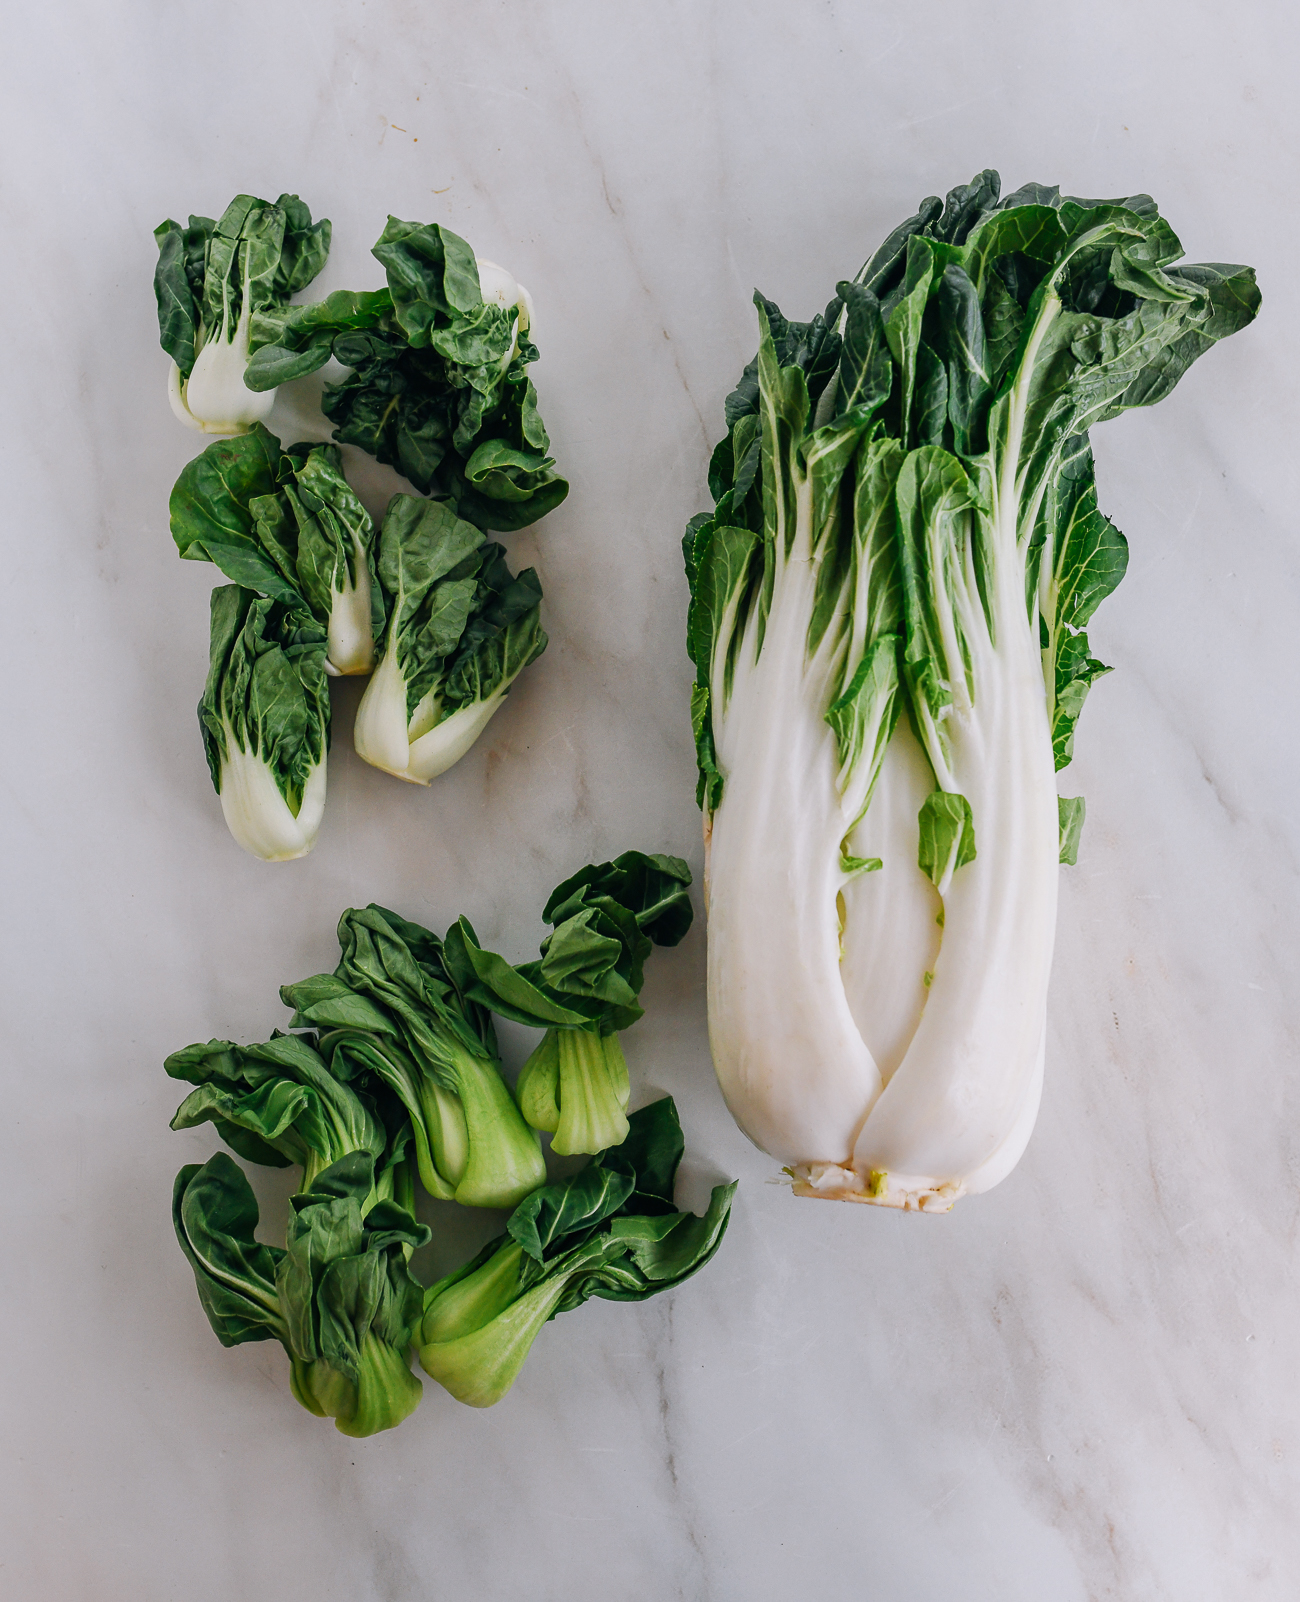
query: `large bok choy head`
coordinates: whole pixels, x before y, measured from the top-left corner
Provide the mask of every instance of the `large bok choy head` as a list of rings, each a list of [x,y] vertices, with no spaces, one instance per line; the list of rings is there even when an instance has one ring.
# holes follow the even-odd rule
[[[495,1033],[487,1010],[463,994],[445,960],[442,943],[432,933],[378,906],[344,912],[338,930],[342,956],[335,971],[282,987],[282,999],[295,1010],[292,1026],[319,1030],[319,1048],[340,1080],[366,1077],[383,1085],[397,1097],[411,1121],[420,1178],[431,1195],[473,1206],[512,1207],[545,1180],[545,1166],[537,1137],[524,1122],[501,1076]]]
[[[192,214],[186,227],[168,218],[154,231],[159,253],[154,280],[162,347],[172,359],[168,392],[175,416],[190,427],[211,434],[241,434],[270,412],[275,388],[256,394],[245,385],[245,371],[255,344],[254,318],[283,306],[318,275],[329,252],[331,225],[326,219],[313,224],[309,210],[295,195],[283,194],[273,204],[249,195],[237,195],[218,221]]]
[[[343,675],[369,673],[374,662],[374,640],[383,627],[383,600],[374,579],[374,530],[372,521],[345,479],[339,448],[329,444],[300,444],[283,449],[276,437],[258,422],[246,436],[215,442],[184,468],[171,493],[170,516],[172,533],[182,558],[214,562],[229,579],[315,618],[326,629],[326,672]]]
[[[612,861],[585,867],[551,892],[542,919],[554,928],[541,944],[540,960],[516,966],[481,948],[471,924],[463,917],[447,931],[445,958],[464,995],[502,1016],[547,1032],[520,1072],[515,1091],[520,1108],[531,1127],[553,1133],[552,1149],[561,1154],[595,1153],[624,1142],[628,1130],[629,1076],[618,1033],[644,1015],[638,1001],[644,975],[644,963],[654,944],[673,947],[684,937],[692,921],[689,868],[681,859],[630,851]]]
[[[720,1085],[742,1129],[793,1170],[799,1192],[938,1209],[998,1182],[1018,1160],[1034,1124],[1040,1090],[1059,860],[1075,860],[1084,803],[1056,795],[1055,770],[1069,761],[1083,697],[1101,672],[1083,629],[1125,572],[1125,540],[1098,511],[1088,437],[1092,425],[1165,397],[1196,357],[1252,320],[1260,300],[1249,268],[1177,265],[1182,248],[1148,196],[1086,202],[1034,184],[999,202],[998,175],[988,170],[906,221],[809,324],[792,323],[758,296],[760,351],[727,403],[728,432],[710,463],[715,512],[692,521],[684,546],[692,593],[688,643],[698,671],[692,700],[708,852],[710,1035]]]
[[[223,1153],[179,1171],[174,1188],[173,1217],[177,1238],[193,1270],[201,1304],[223,1346],[277,1338],[290,1356],[292,1394],[310,1413],[334,1418],[339,1432],[361,1438],[398,1425],[418,1406],[423,1388],[410,1370],[409,1348],[421,1316],[422,1292],[407,1266],[411,1251],[427,1244],[431,1233],[399,1202],[377,1196],[373,1157],[356,1151],[325,1168],[293,1198],[285,1247],[270,1246],[256,1240],[259,1211],[254,1193],[237,1165]]]
[[[266,861],[290,860],[305,855],[313,846],[324,811],[330,708],[326,670],[326,630],[307,614],[238,585],[219,587],[212,593],[210,667],[198,714],[209,767],[230,832],[243,848]]]
[[[361,293],[339,291],[316,304],[276,308],[253,318],[255,356],[248,373],[248,385],[260,391],[317,369],[332,356],[354,371],[339,384],[326,384],[322,405],[341,443],[358,445],[403,474],[421,491],[446,499],[460,516],[487,530],[511,531],[535,522],[565,499],[569,485],[556,472],[527,366],[539,355],[531,341],[532,299],[507,271],[487,261],[477,261],[467,242],[440,224],[424,225],[390,218],[373,252],[387,272],[388,289]]]
[[[520,672],[544,651],[548,639],[540,624],[541,587],[534,569],[511,575],[501,545],[486,541],[481,529],[455,515],[446,503],[397,494],[390,503],[381,528],[378,574],[387,621],[380,657],[357,711],[354,734],[356,751],[369,763],[404,780],[425,785],[460,759],[480,735]]]
[[[474,1260],[424,1291],[424,1317],[415,1338],[422,1367],[460,1401],[479,1407],[491,1406],[508,1392],[544,1323],[594,1296],[617,1301],[641,1301],[683,1282],[715,1255],[728,1223],[735,1183],[715,1186],[704,1216],[673,1209],[673,1181],[685,1147],[674,1104],[665,1097],[631,1116],[624,1139],[575,1175],[536,1191],[515,1209],[502,1236],[488,1244]]]

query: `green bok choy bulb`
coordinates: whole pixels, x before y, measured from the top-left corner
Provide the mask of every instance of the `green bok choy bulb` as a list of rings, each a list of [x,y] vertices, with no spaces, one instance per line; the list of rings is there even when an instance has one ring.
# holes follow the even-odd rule
[[[540,624],[541,588],[533,568],[512,576],[500,545],[487,541],[478,527],[457,517],[445,503],[399,494],[390,503],[381,529],[377,572],[388,622],[380,656],[357,711],[354,733],[356,751],[370,764],[407,781],[425,785],[458,761],[478,738],[521,671],[542,653],[548,640]]]
[[[628,1131],[629,1077],[618,1034],[643,1015],[638,998],[651,945],[674,946],[684,937],[692,921],[689,868],[681,859],[630,851],[611,861],[583,868],[551,892],[542,916],[554,928],[542,943],[540,960],[513,967],[497,954],[481,950],[471,924],[463,917],[447,932],[446,961],[465,996],[514,1021],[547,1031],[522,1070],[515,1089],[520,1108],[531,1127],[553,1133],[552,1149],[561,1154],[595,1153],[622,1143]]]
[[[181,472],[170,497],[171,530],[182,558],[213,562],[232,580],[315,618],[326,630],[325,672],[334,675],[368,674],[374,663],[374,639],[383,629],[383,601],[374,578],[374,524],[343,475],[340,451],[330,444],[300,444],[284,448],[260,422],[245,436],[214,442]]]
[[[479,1408],[493,1405],[507,1393],[545,1322],[595,1296],[618,1301],[641,1301],[683,1282],[715,1255],[728,1223],[735,1183],[716,1186],[704,1216],[673,1209],[673,1181],[685,1147],[672,1098],[665,1098],[631,1115],[623,1142],[599,1155],[579,1173],[532,1194],[512,1212],[505,1234],[487,1245],[474,1261],[425,1290],[423,1319],[415,1338],[422,1368],[460,1401]]]
[[[155,273],[161,344],[170,356],[169,399],[176,417],[190,427],[211,434],[241,434],[267,416],[274,403],[274,389],[257,394],[246,386],[245,375],[254,345],[254,318],[260,312],[283,306],[318,275],[328,255],[331,227],[327,220],[312,224],[310,211],[296,196],[284,194],[274,204],[249,195],[237,195],[218,221],[191,215],[187,228],[168,218],[154,231],[160,254]]]
[[[1087,687],[1103,672],[1082,629],[1125,572],[1125,540],[1097,510],[1088,432],[1094,424],[1165,397],[1196,357],[1252,320],[1260,300],[1249,268],[1177,265],[1182,248],[1148,196],[1082,202],[1035,184],[999,203],[998,175],[988,170],[904,223],[811,324],[793,324],[759,296],[760,351],[727,403],[728,432],[710,467],[716,510],[688,528],[689,646],[698,670],[693,709],[706,829],[710,1039],[720,1085],[741,1128],[792,1170],[799,1193],[937,1209],[998,1182],[1017,1162],[1034,1123],[1041,1086],[1059,860],[1075,860],[1084,802],[1057,796],[1055,771],[1067,761]]]
[[[319,1029],[320,1049],[340,1079],[368,1075],[394,1092],[411,1119],[420,1178],[431,1195],[473,1206],[512,1207],[545,1181],[545,1166],[537,1136],[524,1122],[501,1076],[495,1034],[488,1011],[460,991],[436,936],[380,907],[345,911],[338,926],[342,956],[336,970],[281,988],[284,1002],[295,1009],[292,1026]]]
[[[198,713],[209,767],[231,835],[246,851],[267,861],[291,860],[305,855],[313,845],[324,813],[330,708],[326,676],[326,632],[308,613],[292,610],[237,584],[213,590],[209,673]]]
[[[419,1404],[423,1388],[410,1370],[409,1348],[421,1316],[422,1294],[407,1265],[411,1251],[427,1244],[431,1233],[398,1201],[376,1197],[374,1161],[368,1152],[354,1152],[317,1173],[311,1184],[292,1198],[286,1246],[268,1246],[255,1239],[260,1212],[253,1191],[237,1165],[223,1153],[179,1171],[174,1189],[173,1217],[177,1238],[193,1270],[201,1304],[222,1345],[279,1339],[290,1359],[290,1385],[295,1398],[314,1415],[333,1417],[340,1433],[361,1438],[400,1424]]]

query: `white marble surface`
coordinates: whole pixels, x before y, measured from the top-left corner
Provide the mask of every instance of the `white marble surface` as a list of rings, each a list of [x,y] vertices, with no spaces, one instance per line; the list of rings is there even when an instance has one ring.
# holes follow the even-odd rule
[[[4,1451],[0,1591],[14,1602],[441,1599],[896,1598],[901,1602],[1215,1602],[1300,1595],[1300,1098],[1297,1094],[1296,411],[1294,14],[1274,0],[965,5],[953,1],[450,4],[60,4],[8,18],[3,111],[5,652]],[[1092,694],[1071,779],[1090,803],[1080,867],[1064,872],[1044,1111],[1026,1159],[1002,1188],[939,1219],[796,1202],[731,1125],[713,1085],[703,1023],[703,929],[650,965],[647,1018],[627,1040],[638,1096],[670,1089],[684,1113],[692,1199],[722,1172],[742,1179],[729,1239],[705,1276],[638,1309],[597,1302],[545,1330],[510,1397],[479,1414],[428,1385],[420,1413],[394,1434],[352,1443],[293,1404],[278,1347],[216,1345],[167,1218],[173,1172],[215,1149],[211,1132],[172,1135],[164,1053],[210,1033],[250,1040],[283,1020],[275,986],[331,963],[337,912],[375,898],[439,928],[462,910],[518,960],[535,947],[542,896],[572,866],[632,845],[700,856],[686,702],[680,528],[699,506],[723,397],[754,344],[751,285],[806,316],[916,202],[986,164],[1092,195],[1150,189],[1196,258],[1255,263],[1266,298],[1261,322],[1205,358],[1168,402],[1097,432],[1101,501],[1132,541],[1130,577],[1097,617],[1093,646],[1118,670]],[[212,570],[176,561],[166,522],[170,483],[197,446],[168,413],[152,300],[153,227],[164,215],[218,211],[236,190],[296,190],[336,226],[324,288],[380,283],[367,251],[387,213],[447,222],[526,282],[537,300],[542,404],[572,497],[511,550],[542,569],[552,644],[468,759],[426,793],[361,766],[348,747],[355,685],[338,689],[328,816],[312,857],[275,868],[244,857],[227,837],[196,738]],[[279,1178],[258,1179],[272,1227],[286,1205]],[[363,491],[380,505],[395,481],[363,462]],[[448,1258],[482,1225],[440,1223]]]

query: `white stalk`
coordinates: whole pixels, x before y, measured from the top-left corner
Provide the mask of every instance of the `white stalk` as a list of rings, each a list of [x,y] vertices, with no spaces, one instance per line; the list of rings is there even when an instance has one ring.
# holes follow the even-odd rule
[[[341,560],[342,586],[333,588],[327,635],[327,672],[340,677],[370,673],[374,663],[374,646],[371,621],[371,588],[366,549],[360,537],[354,534],[354,553],[355,581],[348,575],[346,562]]]
[[[481,294],[484,301],[505,308],[516,308],[517,315],[512,343],[504,364],[508,365],[517,352],[519,335],[530,331],[534,318],[532,295],[507,270],[488,260],[476,260]]]
[[[226,436],[243,434],[268,416],[274,405],[276,390],[256,393],[245,386],[244,375],[248,364],[252,298],[245,291],[241,312],[232,337],[229,331],[229,311],[227,303],[220,332],[205,341],[197,352],[188,380],[182,380],[174,361],[169,376],[169,400],[174,414],[187,425],[207,434]]]
[[[836,785],[839,763],[835,734],[824,721],[833,681],[830,651],[806,660],[806,636],[815,587],[809,484],[799,487],[797,528],[788,559],[778,532],[778,564],[761,654],[756,658],[753,618],[743,640],[730,699],[724,701],[715,669],[715,704],[726,709],[715,734],[727,788],[712,821],[709,860],[708,998],[711,1047],[720,1088],[738,1125],[759,1147],[786,1162],[847,1161],[863,1118],[880,1090],[880,1074],[849,1009],[840,973],[837,897],[846,880],[840,865],[840,845],[851,823]]]
[[[395,650],[391,644],[363,692],[354,727],[354,744],[359,755],[370,764],[408,782],[426,785],[461,759],[479,737],[509,690],[506,684],[484,699],[460,708],[441,721],[442,702],[435,689],[427,693],[408,720],[406,713],[406,682],[397,664]]]
[[[880,858],[881,869],[857,875],[842,890],[845,906],[841,972],[849,1007],[886,1084],[897,1070],[917,1029],[928,995],[927,980],[933,971],[941,942],[941,900],[917,860],[917,816],[934,783],[923,752],[903,714],[887,747],[869,808],[850,838],[849,855]]]
[[[394,631],[388,647],[366,686],[356,716],[354,728],[354,743],[357,753],[368,763],[401,778],[409,778],[410,745],[408,735],[406,683],[397,663]]]
[[[221,764],[220,800],[227,825],[236,842],[252,855],[267,861],[284,861],[304,857],[315,843],[324,811],[326,795],[326,762],[324,755],[309,777],[296,815],[290,810],[265,759],[241,748],[228,723],[225,732],[227,753]]]

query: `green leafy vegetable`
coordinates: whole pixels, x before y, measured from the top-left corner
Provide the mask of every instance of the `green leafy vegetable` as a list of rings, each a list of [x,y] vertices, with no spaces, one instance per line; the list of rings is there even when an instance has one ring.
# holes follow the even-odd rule
[[[684,1149],[680,1126],[671,1097],[632,1114],[623,1143],[602,1153],[578,1174],[534,1192],[514,1210],[502,1235],[465,1267],[426,1289],[417,1346],[422,1368],[459,1400],[473,1406],[490,1406],[507,1393],[545,1322],[593,1297],[638,1302],[683,1282],[712,1258],[726,1230],[735,1183],[716,1186],[704,1216],[673,1210],[673,1181]]]
[[[251,350],[255,348],[254,325],[259,318],[284,308],[292,295],[305,288],[319,273],[328,255],[331,227],[327,219],[313,224],[309,210],[295,195],[283,194],[273,204],[249,195],[237,195],[218,221],[192,214],[186,227],[168,218],[154,231],[160,254],[154,276],[161,344],[172,360],[168,390],[174,414],[189,426],[211,434],[240,434],[265,417],[274,403],[273,384],[264,394],[254,394],[243,382]]]
[[[336,971],[282,987],[284,1002],[295,1009],[291,1027],[318,1029],[320,1050],[339,1079],[365,1074],[388,1086],[411,1120],[420,1177],[429,1194],[473,1206],[511,1207],[545,1180],[545,1167],[537,1136],[526,1126],[501,1076],[495,1033],[488,1012],[459,989],[436,935],[379,907],[345,911],[338,926],[342,955]]]
[[[547,1030],[520,1073],[515,1095],[529,1125],[553,1133],[552,1149],[561,1154],[594,1153],[621,1144],[628,1132],[629,1071],[616,1034],[644,1015],[637,1000],[643,981],[643,964],[653,945],[674,946],[685,936],[693,916],[687,888],[692,878],[683,860],[632,851],[610,862],[587,866],[555,888],[542,914],[553,929],[542,943],[539,961],[512,967],[501,956],[481,950],[470,923],[462,917],[446,934],[446,961],[463,993],[475,1002],[517,1022]]]
[[[388,621],[380,659],[358,707],[354,736],[357,751],[367,762],[402,779],[425,785],[460,759],[479,736],[519,674],[546,649],[547,637],[540,624],[541,587],[534,569],[511,575],[501,545],[486,541],[480,528],[456,516],[446,503],[397,494],[390,503],[380,533],[378,577]]]
[[[758,295],[759,351],[726,403],[727,434],[709,461],[714,511],[691,519],[683,546],[691,592],[687,646],[698,671],[691,708],[709,852],[709,1008],[714,1063],[729,1106],[751,1139],[789,1164],[799,1192],[937,1209],[997,1183],[1016,1163],[1032,1129],[1039,1097],[1059,861],[1075,861],[1085,803],[1056,796],[1055,770],[1069,762],[1084,696],[1107,667],[1092,655],[1085,627],[1126,570],[1126,541],[1098,510],[1088,430],[1127,409],[1163,399],[1195,359],[1252,320],[1260,300],[1250,268],[1177,265],[1182,247],[1148,196],[1084,201],[1032,184],[999,203],[999,176],[991,170],[918,208],[810,323],[795,323]]]
[[[374,531],[372,521],[343,476],[341,456],[336,446],[301,444],[286,448],[259,422],[245,436],[214,442],[184,469],[170,494],[171,530],[182,558],[214,562],[230,580],[278,601],[291,611],[310,615],[327,630],[326,672],[336,674],[368,674],[374,661],[374,639],[383,629],[383,600],[374,576]]]
[[[406,1264],[411,1251],[428,1243],[430,1231],[393,1199],[376,1199],[374,1164],[369,1152],[356,1151],[317,1173],[311,1185],[293,1198],[286,1247],[265,1246],[254,1238],[260,1215],[252,1189],[234,1161],[220,1152],[204,1164],[182,1167],[174,1187],[173,1216],[177,1236],[194,1272],[201,1303],[222,1345],[277,1338],[290,1357],[292,1394],[313,1414],[332,1417],[343,1434],[365,1437],[401,1423],[420,1403],[421,1386],[409,1369],[409,1344],[421,1317],[422,1292]]]
[[[388,289],[369,293],[338,292],[313,305],[272,308],[253,317],[255,355],[248,372],[248,385],[260,391],[321,367],[331,356],[354,370],[341,383],[327,385],[322,404],[340,442],[359,446],[405,475],[421,492],[446,501],[457,515],[483,529],[511,531],[535,522],[565,499],[568,483],[556,473],[527,367],[539,354],[528,337],[533,311],[527,291],[495,263],[477,262],[467,242],[443,226],[390,219],[373,252],[387,272]]]
[[[210,668],[198,715],[209,767],[230,832],[244,849],[268,861],[288,860],[306,855],[314,843],[324,811],[330,711],[326,674],[327,632],[312,616],[236,584],[212,591]]]

